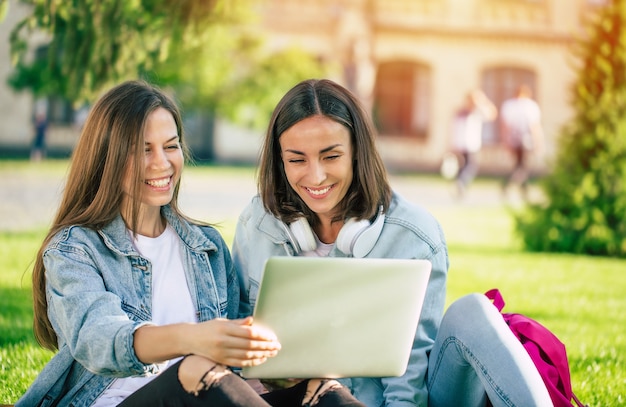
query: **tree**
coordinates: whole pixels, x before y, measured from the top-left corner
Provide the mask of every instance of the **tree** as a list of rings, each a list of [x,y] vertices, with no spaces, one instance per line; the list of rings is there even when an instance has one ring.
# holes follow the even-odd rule
[[[558,141],[559,147],[552,171],[541,183],[548,202],[530,206],[516,218],[516,228],[529,250],[565,252],[626,257],[626,2],[622,0],[613,0],[600,10],[590,25],[589,35],[579,43],[574,55],[579,59],[578,76],[572,90],[575,115],[570,124],[564,128]]]
[[[61,0],[21,0],[32,7],[33,12],[14,28],[11,37],[12,61],[17,67],[12,84],[17,88],[33,88],[36,93],[56,93],[72,100],[91,99],[95,93],[119,80],[137,76],[138,72],[151,70],[158,62],[167,58],[173,43],[184,44],[186,39],[201,34],[204,28],[219,21],[234,21],[238,16],[232,2],[213,0],[156,0],[152,1],[132,0],[107,0],[103,1],[83,0],[69,2]],[[49,36],[50,40],[45,64],[27,63],[28,39],[36,32],[41,32]],[[40,82],[35,82],[34,72],[39,74]]]
[[[170,57],[157,65],[151,78],[152,83],[175,84],[177,96],[188,106],[198,106],[212,111],[221,117],[246,126],[258,129],[265,128],[272,111],[282,95],[297,82],[307,78],[324,76],[326,67],[304,51],[294,48],[288,48],[270,53],[265,50],[263,38],[251,26],[241,25],[235,28],[221,25],[214,25],[206,30],[202,39],[184,50],[173,50]]]
[[[13,29],[11,37],[12,61],[16,67],[9,84],[17,90],[29,90],[38,95],[57,95],[79,104],[92,101],[101,91],[124,79],[143,77],[155,83],[174,87],[181,101],[217,111],[226,95],[233,105],[222,110],[235,118],[238,105],[247,103],[247,99],[234,100],[232,94],[247,95],[263,90],[246,80],[264,68],[273,55],[261,55],[262,43],[257,32],[251,32],[252,8],[254,0],[75,0],[21,0],[31,6],[33,11]],[[288,65],[270,73],[272,86],[283,88],[292,84],[279,83],[285,72],[302,75],[300,79],[321,74],[322,68],[311,56],[303,55],[295,67]],[[49,39],[46,56],[29,62],[29,39],[36,33],[45,33]],[[6,0],[0,0],[0,15],[7,6]],[[261,99],[265,96],[257,93],[252,99]]]

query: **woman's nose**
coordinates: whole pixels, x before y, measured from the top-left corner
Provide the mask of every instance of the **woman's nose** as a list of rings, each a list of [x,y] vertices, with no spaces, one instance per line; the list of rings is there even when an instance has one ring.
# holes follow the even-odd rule
[[[157,169],[166,169],[170,167],[170,162],[165,151],[158,149],[152,156],[151,164],[152,168]]]
[[[326,177],[326,172],[325,167],[322,163],[318,162],[313,162],[310,168],[310,174],[311,180],[315,186],[323,183],[325,181]]]

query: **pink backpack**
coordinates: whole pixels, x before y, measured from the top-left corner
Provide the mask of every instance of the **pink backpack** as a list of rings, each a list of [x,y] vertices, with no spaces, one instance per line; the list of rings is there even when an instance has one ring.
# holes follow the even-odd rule
[[[522,344],[535,364],[550,394],[554,407],[572,407],[572,400],[580,407],[585,407],[572,392],[569,366],[565,346],[554,334],[545,327],[534,320],[521,314],[509,313],[501,313],[504,319],[512,331]],[[499,290],[493,289],[485,293],[499,311],[503,309],[505,303]]]

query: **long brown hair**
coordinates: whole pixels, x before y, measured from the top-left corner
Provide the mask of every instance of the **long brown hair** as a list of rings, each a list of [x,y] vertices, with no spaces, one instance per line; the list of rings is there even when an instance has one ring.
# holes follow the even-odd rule
[[[98,100],[91,109],[72,156],[68,175],[61,202],[51,227],[38,252],[32,273],[34,313],[34,334],[40,345],[51,350],[58,349],[57,337],[47,316],[46,286],[43,254],[52,237],[62,229],[71,225],[77,225],[97,230],[105,226],[120,214],[123,195],[122,183],[130,156],[134,155],[134,167],[129,171],[135,178],[130,196],[139,196],[143,173],[144,130],[147,117],[158,108],[163,108],[170,112],[175,120],[181,145],[186,155],[181,116],[175,102],[159,89],[143,81],[127,81],[111,89]],[[136,230],[140,203],[136,198],[133,202],[127,221],[130,230]],[[179,185],[176,185],[170,207],[181,216],[177,202]]]
[[[258,189],[265,207],[271,213],[288,223],[303,215],[313,227],[319,220],[292,188],[287,181],[282,160],[279,139],[284,132],[297,123],[311,116],[321,115],[341,124],[350,131],[354,152],[353,181],[341,204],[340,212],[335,220],[339,220],[354,217],[358,219],[372,219],[377,213],[380,205],[387,211],[391,198],[391,190],[384,165],[376,147],[376,132],[371,120],[355,96],[348,90],[333,81],[310,79],[299,83],[285,94],[276,107],[271,118],[260,155],[258,175]]]

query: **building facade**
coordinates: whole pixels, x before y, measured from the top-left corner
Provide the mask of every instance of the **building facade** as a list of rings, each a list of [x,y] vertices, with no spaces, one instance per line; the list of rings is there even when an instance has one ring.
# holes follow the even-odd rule
[[[306,49],[331,67],[329,76],[353,90],[371,112],[379,131],[379,147],[388,166],[405,169],[436,170],[449,145],[452,118],[470,90],[480,88],[498,107],[522,83],[529,85],[542,111],[542,123],[546,136],[545,157],[532,163],[537,171],[542,171],[554,153],[555,143],[561,128],[571,117],[570,92],[575,76],[571,48],[583,31],[584,22],[603,4],[604,0],[260,0],[257,4],[257,28],[266,39],[270,51],[295,46]],[[0,83],[0,110],[5,118],[0,121],[0,148],[27,145],[32,136],[31,116],[36,103],[29,95],[13,93],[2,79]],[[262,137],[257,133],[218,124],[215,135],[216,158],[254,161]],[[500,173],[510,168],[510,159],[500,140],[497,121],[484,126],[481,171],[485,173]],[[77,128],[67,121],[57,120],[50,128],[48,142],[51,147],[71,147],[77,136]],[[8,32],[25,11],[16,1],[12,1],[10,14],[0,26],[0,54],[8,56]],[[11,72],[7,57],[0,58],[0,77],[5,78]]]
[[[264,27],[271,27],[267,34],[272,47],[278,48],[292,44],[308,49],[321,59],[339,65],[336,78],[355,92],[371,110],[380,133],[379,145],[387,163],[403,168],[436,169],[449,146],[452,117],[470,90],[480,88],[498,107],[521,84],[529,85],[542,111],[542,123],[546,136],[545,156],[532,164],[541,172],[554,154],[555,142],[561,128],[572,116],[570,90],[575,78],[571,48],[584,32],[584,22],[606,2],[601,0],[265,0],[260,8]],[[510,159],[501,142],[498,125],[497,121],[484,125],[481,167],[484,172],[500,173],[510,168]]]

